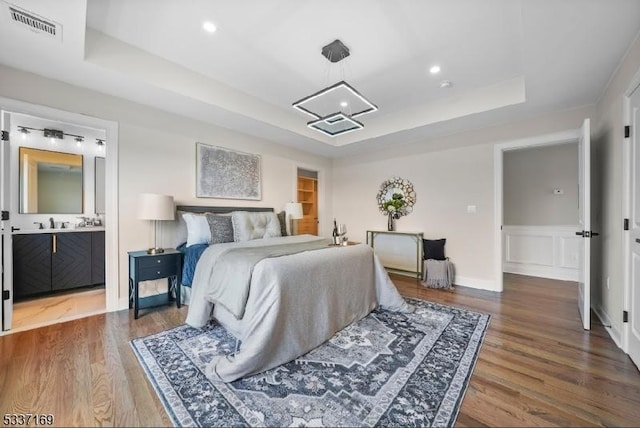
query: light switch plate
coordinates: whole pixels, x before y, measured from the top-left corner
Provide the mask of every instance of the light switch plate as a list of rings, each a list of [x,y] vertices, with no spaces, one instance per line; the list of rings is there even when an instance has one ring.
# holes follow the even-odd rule
[[[468,205],[467,208],[467,213],[476,213],[477,211],[477,206],[475,205]]]

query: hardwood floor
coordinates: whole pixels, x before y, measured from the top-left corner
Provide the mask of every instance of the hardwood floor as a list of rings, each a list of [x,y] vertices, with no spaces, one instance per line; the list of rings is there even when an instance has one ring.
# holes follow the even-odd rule
[[[104,286],[80,291],[66,293],[58,295],[36,298],[14,303],[13,309],[12,332],[16,332],[60,322],[67,321],[85,316],[104,312],[106,307],[106,295]]]
[[[592,332],[583,332],[578,315],[575,284],[507,274],[505,278],[505,291],[500,294],[459,287],[452,291],[433,290],[420,287],[415,279],[392,276],[404,296],[416,297],[490,313],[492,318],[457,421],[458,426],[637,426],[640,422],[640,374],[629,358],[616,347],[602,326],[594,323]],[[0,413],[49,413],[55,415],[55,424],[61,426],[115,425],[120,426],[162,426],[171,424],[162,406],[128,344],[131,339],[183,324],[187,309],[171,306],[141,313],[140,319],[134,320],[131,311],[109,313],[0,337]]]
[[[592,330],[588,332],[582,329],[577,306],[577,284],[525,276],[505,274],[504,293],[492,293],[461,287],[451,291],[427,289],[417,285],[416,280],[394,276],[394,281],[403,295],[425,299],[484,312],[493,315],[457,421],[457,426],[638,426],[640,422],[640,373],[631,360],[614,343],[596,317],[592,316]]]

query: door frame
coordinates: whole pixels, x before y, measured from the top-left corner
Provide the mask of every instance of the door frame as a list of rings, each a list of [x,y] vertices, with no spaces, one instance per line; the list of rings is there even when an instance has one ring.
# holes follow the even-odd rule
[[[503,292],[503,239],[502,235],[503,215],[503,168],[504,164],[503,160],[504,152],[513,150],[536,147],[557,145],[567,143],[577,142],[580,136],[580,128],[520,139],[494,145],[494,265],[495,281],[496,285],[494,291]]]
[[[327,189],[325,169],[316,165],[308,164],[300,162],[294,162],[292,171],[293,179],[293,188],[291,201],[297,201],[297,187],[298,169],[303,169],[317,172],[318,189],[317,196],[318,200],[317,204],[318,216],[318,236],[322,236],[322,234],[325,230],[326,226],[325,221],[326,211],[326,187]]]
[[[622,138],[622,157],[623,161],[622,170],[622,212],[623,218],[629,219],[631,212],[631,197],[632,185],[631,166],[633,161],[631,158],[631,143],[630,138],[625,138],[623,133]],[[623,251],[623,294],[622,311],[629,311],[631,303],[631,277],[630,273],[631,265],[630,235],[627,231],[623,231],[622,239]],[[635,90],[640,90],[640,70],[638,70],[631,81],[623,95],[623,102],[622,127],[631,125],[632,120],[631,115],[631,97]],[[621,349],[627,354],[629,350],[630,328],[629,323],[622,322],[622,328]]]
[[[105,155],[105,193],[106,215],[105,236],[106,244],[105,277],[106,311],[110,312],[119,310],[119,261],[118,250],[119,246],[118,189],[118,123],[113,121],[21,101],[0,96],[0,110],[40,117],[50,120],[70,123],[93,128],[104,129],[106,134]]]
[[[0,286],[1,292],[10,291],[8,299],[3,298],[0,302],[0,334],[5,330],[5,326],[12,324],[13,316],[13,284],[11,283],[8,288],[6,282],[13,278],[13,256],[12,251],[13,239],[12,234],[11,215],[8,220],[3,220],[1,242],[2,249],[0,262],[2,265],[2,280]],[[0,161],[2,164],[0,167],[1,180],[3,180],[0,190],[2,202],[1,209],[6,210],[11,204],[11,142],[9,137],[8,141],[0,141]],[[11,118],[10,113],[0,109],[0,131],[5,132],[11,130]]]

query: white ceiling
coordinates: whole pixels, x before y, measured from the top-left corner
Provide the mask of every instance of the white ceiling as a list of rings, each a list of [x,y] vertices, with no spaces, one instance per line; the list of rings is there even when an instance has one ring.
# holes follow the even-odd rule
[[[611,76],[640,29],[640,1],[636,0],[457,0],[439,1],[327,0],[315,3],[296,0],[246,1],[174,0],[13,0],[13,4],[63,25],[62,43],[9,23],[5,2],[0,13],[0,63],[111,94],[327,156],[338,156],[415,141],[439,135],[596,103]],[[365,129],[330,138],[305,126],[310,117],[290,107],[293,102],[344,79],[380,109],[359,118]],[[339,37],[350,49],[351,57],[332,65],[320,53],[322,47]],[[213,35],[201,30],[205,19],[215,23],[218,29]],[[431,65],[440,64],[442,72],[435,77],[427,71]],[[438,83],[445,78],[453,82],[452,88],[442,89]]]

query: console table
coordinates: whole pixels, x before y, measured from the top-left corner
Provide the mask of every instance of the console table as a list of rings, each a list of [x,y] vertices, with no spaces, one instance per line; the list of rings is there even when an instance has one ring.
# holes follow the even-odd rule
[[[423,232],[415,232],[381,231],[371,230],[367,232],[367,243],[371,246],[383,265],[388,271],[396,273],[414,275],[418,278],[422,278],[423,270]]]

